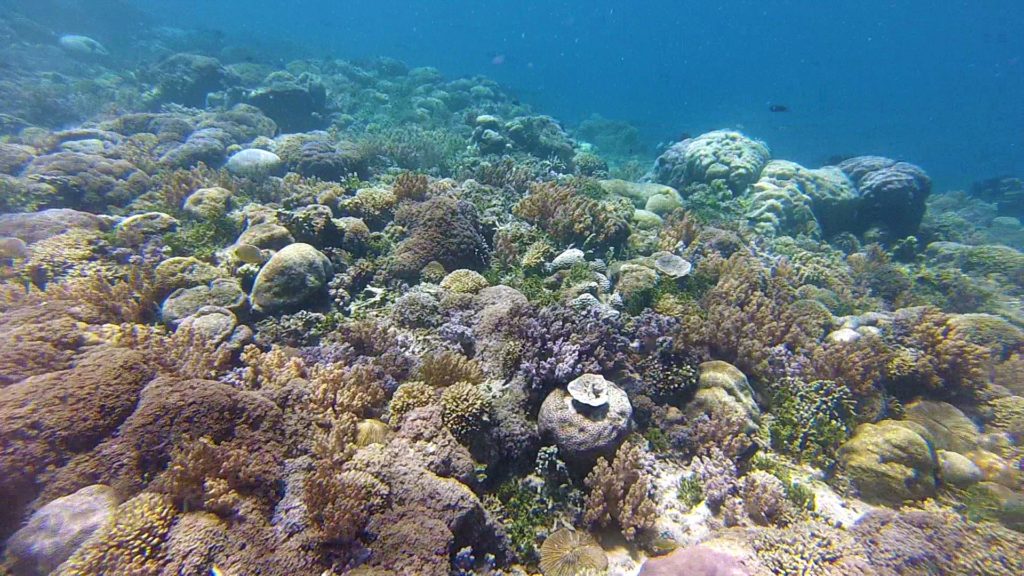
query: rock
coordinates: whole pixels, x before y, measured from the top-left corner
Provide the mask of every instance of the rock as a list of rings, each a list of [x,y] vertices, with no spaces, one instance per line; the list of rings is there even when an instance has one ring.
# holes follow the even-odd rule
[[[187,330],[215,346],[227,341],[231,336],[238,324],[235,314],[226,308],[215,306],[204,306],[180,322],[179,330]]]
[[[245,98],[246,102],[260,109],[268,116],[285,132],[304,132],[320,127],[325,123],[327,112],[326,107],[327,93],[323,84],[308,74],[302,74],[297,78],[286,72],[274,72],[265,79],[266,85],[247,94]]]
[[[980,468],[967,457],[957,453],[944,450],[936,450],[939,467],[939,477],[944,483],[959,487],[965,488],[982,480],[983,474]]]
[[[261,265],[268,259],[267,251],[262,250],[254,245],[248,244],[236,244],[229,248],[229,253],[240,262],[248,264]]]
[[[626,262],[619,267],[618,276],[615,287],[615,293],[619,295],[627,306],[635,306],[644,304],[647,300],[655,286],[658,279],[657,273],[647,266]]]
[[[257,310],[265,312],[297,307],[311,297],[324,290],[328,281],[333,274],[332,266],[327,257],[311,245],[299,243],[285,247],[275,254],[260,271],[256,278],[251,295],[252,303]]]
[[[237,280],[232,278],[218,278],[207,284],[175,290],[165,300],[161,308],[162,321],[169,326],[175,327],[184,319],[195,314],[201,309],[208,306],[223,307],[238,313],[244,310],[247,301],[245,292],[241,288]]]
[[[25,145],[6,143],[0,142],[0,173],[15,175],[35,157],[36,152],[34,148]]]
[[[125,241],[138,240],[176,230],[180,221],[165,213],[159,212],[148,212],[127,217],[117,225],[116,230],[118,237]]]
[[[208,220],[218,218],[227,213],[232,195],[231,191],[220,187],[199,188],[187,197],[183,205],[183,210],[187,213],[199,218]]]
[[[160,294],[166,295],[180,288],[187,288],[207,284],[214,280],[226,276],[221,270],[207,263],[192,257],[173,257],[162,261],[157,265],[154,272],[157,289]]]
[[[844,327],[829,333],[826,338],[829,343],[844,344],[850,343],[858,341],[862,337],[861,333],[854,329]]]
[[[251,245],[263,249],[279,250],[290,244],[294,243],[295,239],[287,228],[275,222],[262,222],[251,225],[242,232],[236,242],[236,245]]]
[[[992,511],[999,522],[1011,529],[1019,531],[1024,530],[1024,496],[1020,492],[999,484],[991,482],[982,482],[976,485],[975,490],[979,493],[980,497],[990,501],[995,505]]]
[[[744,566],[745,562],[745,555],[737,551],[716,548],[706,544],[702,544],[683,548],[679,548],[669,554],[645,560],[637,576],[750,576],[754,573]]]
[[[108,486],[95,484],[83,488],[72,494],[55,499],[33,513],[26,524],[8,539],[6,547],[6,556],[14,576],[45,576],[70,557],[73,552],[95,532],[109,523],[119,502],[116,492]]]
[[[238,176],[255,177],[261,177],[276,173],[283,165],[279,156],[269,151],[253,148],[248,148],[235,153],[229,158],[225,166],[229,172]]]
[[[957,408],[945,402],[925,401],[918,401],[907,405],[905,409],[905,418],[910,421],[918,423],[928,431],[928,438],[936,449],[947,450],[963,454],[977,447],[980,431],[977,425],[972,421]]]
[[[67,52],[79,56],[106,56],[110,54],[103,45],[94,39],[86,36],[69,34],[59,37],[59,43],[60,47]]]
[[[688,261],[677,255],[667,252],[655,252],[652,256],[655,267],[657,271],[670,277],[676,279],[689,275],[692,269],[692,264]]]
[[[629,199],[635,207],[649,211],[659,215],[665,215],[682,206],[682,201],[678,192],[670,186],[654,183],[642,183],[630,182],[618,179],[599,180],[600,187],[607,193],[617,195]]]
[[[632,407],[625,392],[613,383],[606,381],[607,402],[595,407],[575,401],[566,389],[555,389],[546,398],[542,404],[538,417],[538,424],[541,435],[553,440],[563,458],[574,463],[590,464],[600,456],[611,456],[631,429]]]
[[[218,60],[212,57],[195,54],[179,53],[168,57],[145,72],[144,76],[156,87],[149,98],[155,103],[172,102],[195,108],[206,108],[208,94],[223,90],[238,82],[239,78],[222,66]]]
[[[934,450],[927,440],[902,422],[891,420],[883,420],[875,424],[867,423],[858,426],[853,437],[842,446],[839,453],[843,468],[863,499],[867,501],[899,506],[906,501],[925,499],[934,495],[936,487],[935,475],[937,466]]]
[[[29,244],[64,233],[72,229],[80,229],[101,231],[108,229],[108,223],[102,218],[93,214],[70,209],[49,209],[38,212],[0,214],[0,236],[18,238]]]
[[[640,230],[657,232],[663,225],[663,220],[658,214],[644,209],[635,209],[632,218],[632,222],[635,228]]]
[[[27,258],[30,253],[27,244],[19,238],[13,237],[0,237],[0,259],[23,258]]]

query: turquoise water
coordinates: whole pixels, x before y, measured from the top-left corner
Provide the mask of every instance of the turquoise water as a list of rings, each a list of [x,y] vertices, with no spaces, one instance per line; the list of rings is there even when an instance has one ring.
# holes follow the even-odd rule
[[[739,128],[771,143],[776,155],[816,167],[834,155],[882,154],[924,165],[941,189],[965,187],[975,179],[1022,172],[1024,161],[1024,21],[1019,1],[947,2],[869,0],[855,3],[804,1],[558,1],[512,0],[424,2],[380,1],[211,2],[173,1],[134,2],[161,23],[223,31],[226,45],[260,41],[255,57],[276,62],[283,54],[350,58],[386,55],[417,65],[438,67],[445,75],[484,74],[501,82],[537,109],[573,123],[594,113],[635,123],[650,144],[675,141],[681,133],[696,134],[719,127]],[[784,103],[790,112],[769,113],[769,103]]]

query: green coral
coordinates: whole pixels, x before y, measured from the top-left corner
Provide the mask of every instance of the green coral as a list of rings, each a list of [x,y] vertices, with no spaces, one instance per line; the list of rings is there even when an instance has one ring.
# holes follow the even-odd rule
[[[540,495],[522,484],[519,480],[511,479],[498,486],[495,492],[488,500],[492,508],[496,508],[520,561],[529,562],[538,560],[539,556],[536,544],[539,535],[555,522],[553,515],[543,504]]]
[[[201,260],[211,260],[216,252],[222,248],[229,245],[237,238],[239,231],[235,223],[228,218],[222,217],[204,221],[193,221],[187,222],[176,231],[164,236],[164,242],[171,249],[171,253],[176,256],[192,256]]]
[[[696,475],[681,478],[678,486],[677,495],[678,500],[688,509],[693,507],[703,501],[704,496],[702,483],[698,477]]]
[[[828,468],[835,464],[835,454],[840,445],[849,437],[854,422],[853,399],[849,389],[835,381],[821,380],[805,383],[795,379],[787,378],[776,383],[773,401],[773,418],[770,429],[773,447],[780,451],[812,464]]]

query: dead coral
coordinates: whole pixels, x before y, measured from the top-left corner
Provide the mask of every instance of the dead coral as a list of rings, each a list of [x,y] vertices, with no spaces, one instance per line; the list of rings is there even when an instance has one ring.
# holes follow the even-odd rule
[[[653,464],[651,457],[639,442],[626,442],[619,448],[610,464],[603,458],[599,458],[595,466],[585,479],[585,484],[590,491],[586,499],[584,521],[589,525],[603,527],[615,525],[619,528],[626,539],[632,541],[654,525],[657,515],[657,508],[653,496],[653,478],[650,468]]]

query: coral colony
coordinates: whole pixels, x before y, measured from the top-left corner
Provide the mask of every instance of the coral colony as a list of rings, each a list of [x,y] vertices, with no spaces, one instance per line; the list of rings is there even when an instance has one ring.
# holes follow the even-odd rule
[[[486,77],[454,79],[392,60],[298,60],[277,67],[186,53],[146,54],[126,65],[88,36],[65,36],[49,50],[5,68],[0,126],[0,527],[4,575],[527,575],[626,574],[655,575],[1024,574],[1024,230],[1019,222],[1023,184],[1012,177],[982,182],[968,192],[935,191],[924,168],[896,158],[858,156],[815,168],[774,157],[768,143],[725,129],[684,139],[649,157],[632,153],[635,128],[608,120],[570,128],[510,96]],[[76,84],[74,95],[45,70],[48,58]]]

